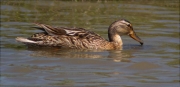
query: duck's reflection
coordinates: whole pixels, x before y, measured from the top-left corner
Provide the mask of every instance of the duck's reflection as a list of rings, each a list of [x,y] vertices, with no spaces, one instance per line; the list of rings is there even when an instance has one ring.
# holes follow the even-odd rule
[[[114,61],[115,62],[130,62],[130,58],[132,57],[131,54],[122,50],[115,50],[113,51],[109,51],[109,53],[108,58]]]
[[[56,58],[54,57],[59,58],[101,58],[104,56],[99,54],[101,54],[100,52],[102,51],[96,50],[87,50],[71,49],[62,49],[54,48],[50,47],[52,48],[45,47],[47,48],[42,47],[38,48],[29,48],[27,49],[32,51],[34,52],[30,55],[34,56],[38,56],[50,58]]]
[[[93,59],[98,58],[102,58],[108,60],[110,60],[116,62],[130,62],[130,58],[132,57],[130,52],[126,52],[121,49],[117,50],[106,51],[98,50],[87,50],[71,49],[62,49],[54,48],[50,47],[52,48],[46,47],[47,48],[41,47],[36,48],[34,47],[28,47],[28,50],[33,51],[31,55],[32,56],[40,57],[53,58],[91,58]]]

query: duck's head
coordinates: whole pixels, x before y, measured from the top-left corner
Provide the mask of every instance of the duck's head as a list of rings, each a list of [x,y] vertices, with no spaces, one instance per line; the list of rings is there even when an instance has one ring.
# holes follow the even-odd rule
[[[121,20],[118,20],[112,23],[109,27],[108,32],[109,39],[112,43],[112,41],[116,41],[117,40],[117,36],[128,35],[132,38],[137,41],[142,45],[143,45],[143,41],[138,37],[133,29],[132,24],[128,21],[124,19],[119,19]]]

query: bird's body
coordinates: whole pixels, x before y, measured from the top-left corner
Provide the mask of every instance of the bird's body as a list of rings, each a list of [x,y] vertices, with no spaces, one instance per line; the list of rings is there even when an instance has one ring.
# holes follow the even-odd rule
[[[123,43],[122,42],[120,35],[125,34],[130,34],[130,33],[134,32],[132,28],[132,32],[131,31],[130,27],[126,30],[121,29],[122,27],[126,28],[123,23],[123,22],[126,23],[126,22],[130,24],[130,23],[124,20],[119,20],[111,24],[108,30],[109,41],[105,39],[99,35],[95,33],[88,30],[86,30],[82,28],[74,28],[56,27],[52,27],[48,25],[36,23],[38,29],[45,31],[43,32],[34,34],[30,37],[29,38],[17,37],[16,40],[20,42],[24,43],[28,45],[37,46],[50,46],[62,48],[66,48],[85,49],[101,49],[106,50],[117,49],[121,48]],[[134,33],[135,37],[134,39],[142,43],[142,42]]]

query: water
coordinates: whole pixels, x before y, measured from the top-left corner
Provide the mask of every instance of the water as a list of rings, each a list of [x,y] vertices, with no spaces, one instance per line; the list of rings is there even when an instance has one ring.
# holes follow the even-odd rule
[[[179,2],[174,0],[168,1],[159,1],[155,0],[147,1],[139,1],[137,2],[133,0],[128,1],[95,1],[91,2],[79,1],[42,1],[12,1],[1,1],[1,78],[1,86],[74,86],[100,86],[141,87],[179,87],[180,78],[179,77],[179,32]],[[24,37],[30,36],[34,33],[42,31],[40,31],[29,27],[35,26],[31,23],[36,22],[43,23],[55,26],[78,27],[82,27],[95,32],[108,39],[107,36],[107,28],[112,22],[121,18],[125,18],[131,22],[137,34],[144,42],[144,46],[140,46],[138,42],[135,41],[127,36],[122,37],[124,45],[122,50],[103,51],[95,50],[85,50],[65,49],[43,48],[28,48],[24,45],[15,41],[15,38],[19,36]]]

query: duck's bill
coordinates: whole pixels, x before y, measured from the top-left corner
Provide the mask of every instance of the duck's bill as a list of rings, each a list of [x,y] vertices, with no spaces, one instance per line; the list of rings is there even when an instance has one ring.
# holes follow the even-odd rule
[[[143,41],[134,33],[133,34],[129,34],[130,37],[137,41],[142,45],[143,45]]]

